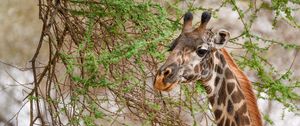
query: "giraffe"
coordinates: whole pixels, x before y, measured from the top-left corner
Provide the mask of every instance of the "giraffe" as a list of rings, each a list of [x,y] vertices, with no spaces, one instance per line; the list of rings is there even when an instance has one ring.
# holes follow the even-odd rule
[[[221,29],[214,33],[211,29],[207,29],[206,27],[211,17],[210,12],[203,12],[201,18],[201,23],[199,27],[192,29],[192,25],[193,15],[188,11],[184,16],[184,21],[181,34],[172,42],[169,50],[171,51],[169,56],[157,72],[154,82],[154,88],[161,91],[170,91],[177,85],[180,83],[186,83],[198,81],[201,81],[208,95],[208,99],[215,117],[216,122],[218,126],[262,126],[261,116],[257,105],[256,98],[252,90],[251,84],[247,77],[238,67],[231,56],[229,54],[224,48],[231,35],[227,30]]]

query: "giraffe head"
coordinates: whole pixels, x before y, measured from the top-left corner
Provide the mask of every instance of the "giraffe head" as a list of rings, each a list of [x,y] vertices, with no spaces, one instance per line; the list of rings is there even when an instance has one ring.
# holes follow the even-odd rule
[[[214,65],[213,56],[213,52],[214,52],[224,47],[228,40],[230,36],[229,32],[225,30],[220,30],[214,34],[211,29],[207,29],[206,26],[209,21],[211,17],[210,12],[203,12],[201,18],[201,25],[193,30],[192,25],[193,15],[189,12],[184,15],[184,22],[182,32],[172,43],[170,49],[170,54],[165,63],[161,66],[156,75],[154,84],[154,88],[163,91],[169,91],[175,87],[179,83],[185,83],[192,82],[198,80],[204,81],[208,81],[212,75],[212,70]]]

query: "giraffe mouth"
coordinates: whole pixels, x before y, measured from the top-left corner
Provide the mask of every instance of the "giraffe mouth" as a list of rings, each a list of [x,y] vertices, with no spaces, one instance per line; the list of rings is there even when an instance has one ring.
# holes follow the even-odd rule
[[[190,79],[192,78],[187,75],[183,75],[182,74],[180,83],[189,83],[193,81],[194,80]]]
[[[175,86],[176,88],[177,83],[178,85],[178,80],[177,82],[170,84],[165,88],[161,90],[163,91],[171,91]]]
[[[182,76],[181,83],[188,83],[189,82],[187,76]]]

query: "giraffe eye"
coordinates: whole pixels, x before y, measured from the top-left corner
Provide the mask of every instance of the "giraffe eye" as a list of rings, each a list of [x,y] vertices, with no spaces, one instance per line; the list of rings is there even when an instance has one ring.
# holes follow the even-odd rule
[[[197,55],[200,57],[206,56],[205,55],[208,51],[209,50],[205,49],[198,48],[196,51]]]

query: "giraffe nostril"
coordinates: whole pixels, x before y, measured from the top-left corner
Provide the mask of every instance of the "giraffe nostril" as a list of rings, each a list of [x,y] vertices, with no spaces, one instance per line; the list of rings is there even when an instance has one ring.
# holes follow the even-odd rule
[[[227,36],[226,32],[219,32],[219,35],[223,38],[225,38]]]
[[[164,76],[168,76],[171,72],[171,70],[170,69],[166,69],[163,73]]]

